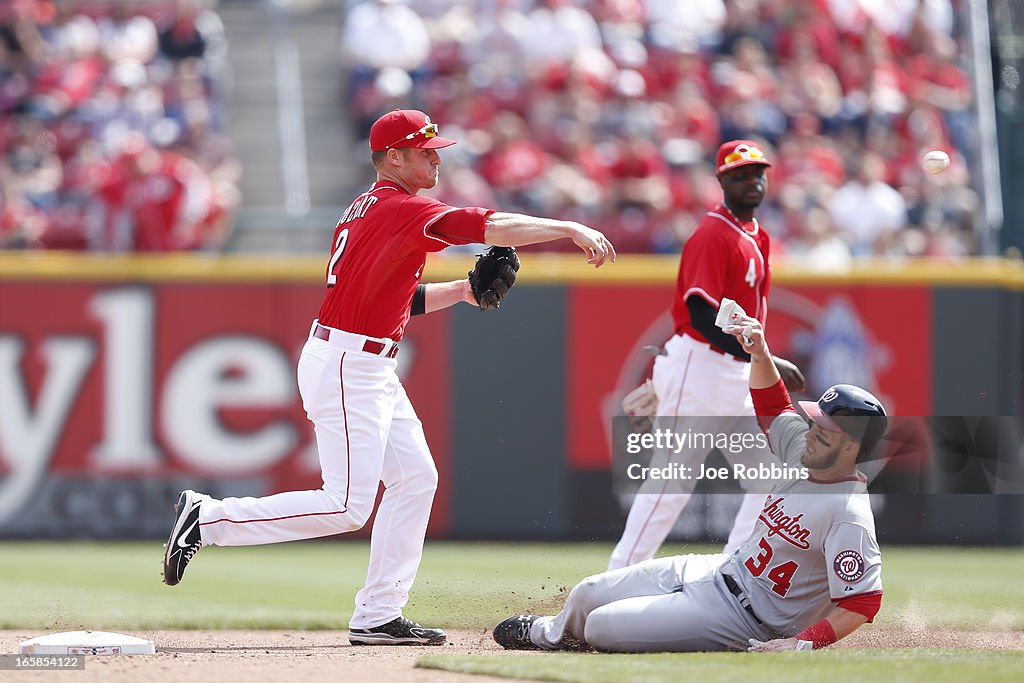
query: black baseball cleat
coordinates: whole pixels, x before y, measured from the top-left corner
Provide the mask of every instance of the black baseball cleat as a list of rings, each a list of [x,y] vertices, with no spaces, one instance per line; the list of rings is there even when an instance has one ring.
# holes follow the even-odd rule
[[[521,614],[509,618],[498,624],[493,630],[493,639],[505,649],[518,650],[542,649],[530,639],[530,630],[538,615]]]
[[[201,538],[199,524],[199,511],[203,496],[191,490],[185,490],[180,493],[178,501],[175,505],[175,522],[165,546],[165,553],[163,567],[163,580],[166,585],[173,586],[179,583],[188,564],[203,545]]]
[[[403,617],[398,617],[390,622],[370,629],[349,629],[349,640],[352,645],[442,645],[446,643],[447,635],[442,629],[426,628]]]

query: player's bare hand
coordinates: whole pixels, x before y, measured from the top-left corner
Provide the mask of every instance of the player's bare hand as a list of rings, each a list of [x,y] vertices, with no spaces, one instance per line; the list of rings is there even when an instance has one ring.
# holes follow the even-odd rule
[[[601,232],[583,225],[579,225],[572,238],[574,243],[581,248],[588,257],[588,262],[599,268],[609,257],[613,263],[616,259],[616,253],[613,245]]]
[[[746,316],[739,319],[732,325],[728,325],[722,328],[725,333],[734,335],[746,351],[753,356],[763,355],[767,350],[764,338],[763,329],[758,319]]]
[[[798,366],[791,362],[778,356],[774,356],[773,361],[784,383],[787,390],[791,392],[797,392],[806,390],[806,381]]]
[[[752,638],[748,640],[749,646],[746,652],[779,652],[803,650],[811,650],[813,646],[812,642],[794,638],[775,639],[764,642]]]

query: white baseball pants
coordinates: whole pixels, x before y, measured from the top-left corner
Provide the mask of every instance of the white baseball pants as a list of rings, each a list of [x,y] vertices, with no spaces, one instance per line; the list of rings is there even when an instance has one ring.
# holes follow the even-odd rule
[[[364,337],[332,330],[330,342],[310,335],[298,361],[298,384],[304,407],[314,425],[324,485],[318,490],[287,492],[269,496],[204,500],[200,510],[200,527],[203,544],[227,546],[266,544],[327,536],[357,530],[363,526],[372,513],[380,481],[386,487],[372,529],[370,555],[366,584],[355,597],[356,607],[349,624],[351,628],[373,628],[400,616],[421,561],[425,533],[438,478],[421,424],[396,374],[396,360],[361,351]]]
[[[749,388],[750,365],[715,352],[706,344],[687,336],[675,335],[665,344],[666,355],[657,356],[653,368],[652,383],[659,400],[657,412],[659,426],[682,429],[683,422],[675,426],[673,418],[680,416],[711,417],[710,431],[756,428],[752,420],[754,413]],[[691,497],[697,480],[675,481],[647,479],[633,500],[622,536],[612,553],[608,569],[617,569],[653,558]],[[766,496],[762,493],[745,493],[724,550],[729,555],[751,535]],[[662,451],[654,453],[651,466],[657,467],[676,462],[692,467],[695,474],[711,450],[699,453],[691,448],[678,455]],[[768,448],[751,448],[738,453],[722,453],[731,464],[754,465],[778,461]],[[688,419],[686,427],[699,426],[697,422]],[[736,418],[731,425],[726,418]]]

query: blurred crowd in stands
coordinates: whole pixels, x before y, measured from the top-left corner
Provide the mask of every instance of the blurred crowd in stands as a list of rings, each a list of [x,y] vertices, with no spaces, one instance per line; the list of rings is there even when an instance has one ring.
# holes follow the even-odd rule
[[[776,238],[775,251],[824,269],[838,268],[860,255],[956,257],[973,254],[979,199],[970,186],[968,168],[977,163],[971,81],[965,71],[967,47],[958,18],[964,0],[342,0],[347,9],[340,35],[346,75],[344,102],[364,138],[375,117],[395,107],[420,107],[462,144],[445,151],[440,198],[457,205],[482,205],[579,220],[603,229],[624,252],[676,252],[719,192],[711,159],[720,140],[742,137],[760,140],[772,160],[768,197],[758,216]],[[222,21],[204,0],[0,0],[0,248],[33,247],[141,251],[216,248],[225,242],[238,204],[241,167],[223,128],[227,48]],[[948,171],[933,177],[922,172],[918,159],[930,149],[948,150],[954,162]]]
[[[753,138],[763,143],[771,159],[768,199],[757,215],[777,239],[772,249],[823,269],[841,268],[858,255],[956,257],[973,254],[979,198],[969,185],[968,167],[972,162],[972,87],[963,58],[967,51],[958,17],[961,0],[366,0],[349,6],[339,42],[348,77],[345,96],[363,137],[376,117],[392,108],[413,106],[429,112],[444,134],[462,143],[445,151],[438,197],[457,205],[482,205],[579,220],[603,229],[623,252],[677,252],[705,209],[721,200],[712,160],[718,143],[729,138]],[[954,163],[944,174],[929,176],[920,169],[920,155],[933,148],[949,151]]]
[[[232,212],[239,202],[240,165],[222,128],[226,49],[223,26],[217,15],[198,0],[3,0],[0,4],[0,248],[45,248],[153,251],[214,248],[223,242],[232,223]]]

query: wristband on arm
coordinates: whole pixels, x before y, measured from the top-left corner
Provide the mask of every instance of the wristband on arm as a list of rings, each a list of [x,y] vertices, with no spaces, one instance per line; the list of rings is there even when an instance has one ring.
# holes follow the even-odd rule
[[[425,313],[425,303],[426,285],[422,284],[417,285],[417,286],[412,299],[410,314],[412,316],[420,315]]]
[[[836,635],[830,622],[825,618],[803,630],[794,637],[798,639],[811,642],[814,649],[820,649],[832,644],[837,641]]]

